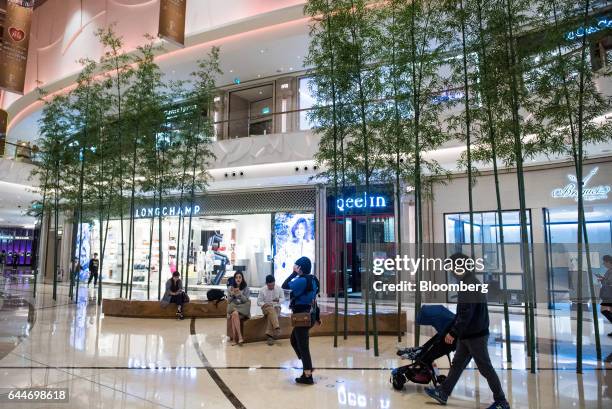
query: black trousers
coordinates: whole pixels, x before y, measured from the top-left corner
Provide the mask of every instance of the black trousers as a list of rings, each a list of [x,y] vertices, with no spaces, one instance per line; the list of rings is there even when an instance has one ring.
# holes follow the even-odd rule
[[[294,327],[291,334],[290,341],[293,348],[297,356],[302,362],[304,370],[312,370],[312,363],[311,356],[309,348],[309,327]]]
[[[98,276],[98,272],[96,271],[97,272],[90,271],[88,282],[88,286],[92,281],[93,279],[94,283],[94,286],[98,285],[97,284]]]
[[[171,298],[170,303],[173,303],[177,305],[179,311],[182,311],[182,308],[185,302],[185,293],[181,292],[180,293],[176,295],[172,295]]]
[[[443,393],[448,397],[451,393],[465,368],[473,358],[481,375],[486,379],[496,401],[501,401],[506,399],[499,378],[494,369],[491,363],[487,347],[488,341],[488,336],[481,337],[466,339],[461,339],[457,340],[457,345],[451,367],[446,379],[440,386]]]

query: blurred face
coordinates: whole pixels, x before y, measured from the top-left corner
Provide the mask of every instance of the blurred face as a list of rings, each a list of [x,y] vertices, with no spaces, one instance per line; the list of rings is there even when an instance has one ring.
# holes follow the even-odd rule
[[[608,269],[612,269],[612,262],[606,261],[603,262],[605,268]]]
[[[237,274],[235,277],[235,281],[237,286],[240,286],[243,281],[243,277],[242,274]]]
[[[275,286],[275,282],[271,282],[273,283],[267,283],[267,287],[269,290],[273,290]]]
[[[294,272],[300,275],[302,274],[301,267],[297,265],[294,265],[293,268],[293,272]]]
[[[95,259],[97,259],[98,255],[96,252],[93,257]]]
[[[171,278],[175,281],[178,281],[180,277],[181,276],[174,276]]]
[[[305,239],[306,231],[306,225],[305,227],[304,223],[300,223],[297,227],[296,231],[295,231],[297,239]]]

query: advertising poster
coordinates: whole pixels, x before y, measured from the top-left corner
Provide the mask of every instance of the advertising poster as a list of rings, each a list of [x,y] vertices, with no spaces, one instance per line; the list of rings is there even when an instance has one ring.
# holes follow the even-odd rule
[[[5,149],[5,145],[6,135],[8,120],[8,113],[5,111],[0,109],[0,157],[4,155]]]
[[[161,37],[183,46],[185,38],[185,29],[186,7],[187,0],[161,0],[160,5],[160,13],[158,34]]]
[[[276,213],[274,221],[274,274],[279,285],[291,274],[294,263],[300,257],[305,256],[309,258],[314,267],[315,261],[315,225],[314,214]]]
[[[27,61],[31,22],[33,9],[30,7],[24,7],[12,1],[8,1],[6,19],[2,44],[0,52],[0,88],[4,89],[8,91],[20,94],[24,94],[24,87]]]
[[[90,246],[91,236],[90,225],[84,222],[76,232],[76,240],[75,257],[79,258],[79,262],[81,266],[80,274],[80,281],[86,281],[89,276],[89,261],[92,255],[91,252],[91,244]]]

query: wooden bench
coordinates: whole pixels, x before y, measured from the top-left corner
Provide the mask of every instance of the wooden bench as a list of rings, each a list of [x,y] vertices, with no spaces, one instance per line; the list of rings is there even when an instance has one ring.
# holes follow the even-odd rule
[[[241,322],[243,328],[242,332],[245,343],[254,342],[265,341],[267,337],[265,333],[266,323],[264,316],[254,316],[249,319]],[[397,313],[377,313],[377,330],[379,335],[393,335],[397,334]],[[330,312],[321,313],[322,325],[315,325],[310,331],[310,336],[333,336],[334,332],[334,314]],[[365,319],[363,313],[349,313],[348,318],[348,333],[352,335],[365,334]],[[281,331],[278,338],[285,339],[289,338],[292,330],[290,316],[288,315],[280,315],[279,320]],[[400,329],[403,334],[407,329],[407,320],[406,313],[402,311],[400,322]],[[341,335],[343,331],[344,316],[341,312],[338,317],[338,331]],[[369,328],[372,332],[373,319],[369,316]]]
[[[142,318],[175,318],[177,309],[176,304],[169,304],[166,308],[162,308],[161,303],[156,300],[134,300],[116,299],[104,298],[102,306],[103,313],[108,316]],[[226,314],[227,304],[225,300],[218,302],[211,302],[204,300],[193,300],[183,306],[183,315],[188,318],[225,318]]]

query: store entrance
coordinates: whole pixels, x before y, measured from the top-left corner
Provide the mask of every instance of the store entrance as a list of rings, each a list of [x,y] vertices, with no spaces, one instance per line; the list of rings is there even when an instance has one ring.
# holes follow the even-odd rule
[[[543,209],[545,225],[546,257],[548,272],[549,308],[567,308],[573,300],[577,298],[578,271],[577,260],[577,239],[578,227],[576,205]],[[602,262],[602,257],[607,254],[612,254],[612,205],[607,204],[595,205],[585,204],[585,220],[591,267],[593,274],[606,274]],[[587,259],[585,254],[583,258],[583,295],[588,297],[590,288]],[[595,290],[599,287],[593,276]]]
[[[361,298],[363,294],[362,279],[366,270],[365,250],[366,238],[366,216],[354,216],[350,217],[329,218],[327,229],[327,284],[328,294],[335,294],[335,275],[339,274],[338,280],[339,284],[339,293],[344,297],[343,272],[342,264],[346,263],[346,269],[348,277],[346,291],[349,297]],[[395,253],[394,217],[390,215],[370,216],[371,239],[372,249],[377,257],[393,257]],[[346,236],[346,244],[343,243],[343,232]]]

